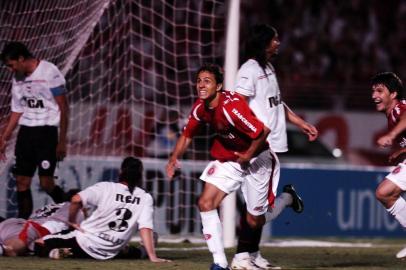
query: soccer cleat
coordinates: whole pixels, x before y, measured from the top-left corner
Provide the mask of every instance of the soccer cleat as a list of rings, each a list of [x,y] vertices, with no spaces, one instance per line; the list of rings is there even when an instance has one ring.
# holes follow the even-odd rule
[[[73,255],[72,251],[71,253],[71,248],[54,248],[56,249],[52,249],[49,253],[49,258],[54,259],[61,259],[69,257]]]
[[[221,265],[219,265],[215,263],[213,263],[210,268],[210,270],[230,270],[230,268],[228,267],[225,268],[220,266]]]
[[[283,269],[279,266],[277,266],[273,264],[273,263],[262,257],[259,251],[258,252],[250,254],[252,259],[252,262],[260,269],[267,269],[265,270],[274,269]]]
[[[261,268],[260,268],[254,264],[251,257],[247,254],[247,257],[241,258],[237,258],[235,255],[232,261],[231,268],[231,269],[236,270],[261,270]]]
[[[406,257],[406,247],[403,248],[403,249],[399,251],[396,255],[396,258],[401,259],[405,259]]]
[[[302,199],[301,198],[297,193],[293,186],[294,185],[289,184],[287,185],[285,185],[283,189],[283,192],[290,194],[292,197],[292,203],[290,206],[296,213],[300,213],[303,212],[304,208],[304,204]]]

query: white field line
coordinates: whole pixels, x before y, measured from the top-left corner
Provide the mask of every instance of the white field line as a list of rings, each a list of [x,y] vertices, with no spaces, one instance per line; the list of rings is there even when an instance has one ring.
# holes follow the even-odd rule
[[[364,243],[360,242],[355,243],[349,242],[336,242],[330,241],[308,240],[272,240],[271,242],[261,243],[261,246],[266,247],[313,247],[317,248],[322,247],[331,247],[354,248],[362,248],[385,247],[389,247],[394,245],[382,244],[375,244],[367,242]],[[205,241],[202,239],[193,237],[187,238],[168,238],[159,238],[159,242],[164,243],[186,243],[201,244],[205,244]],[[157,248],[157,250],[177,250],[181,251],[194,250],[206,250],[207,246],[206,245],[199,247],[175,248],[165,247]],[[139,241],[139,237],[134,237],[131,241]]]

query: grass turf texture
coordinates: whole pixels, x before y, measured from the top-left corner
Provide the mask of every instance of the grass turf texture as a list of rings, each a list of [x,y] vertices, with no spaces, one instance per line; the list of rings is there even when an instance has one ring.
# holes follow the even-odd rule
[[[395,254],[406,244],[406,240],[364,240],[353,240],[354,243],[364,242],[373,243],[373,247],[364,248],[310,247],[262,247],[261,251],[264,257],[272,260],[276,264],[282,266],[283,269],[344,269],[348,270],[359,269],[367,269],[371,270],[386,269],[406,269],[406,261],[399,260],[395,258]],[[59,269],[86,270],[108,270],[135,270],[149,269],[178,270],[207,270],[212,262],[211,255],[208,250],[194,250],[195,247],[204,247],[204,245],[186,244],[170,244],[160,243],[157,248],[163,248],[163,250],[158,250],[158,256],[174,260],[170,263],[153,264],[147,260],[116,260],[102,261],[71,259],[55,260],[32,257],[31,256],[14,258],[0,257],[0,270],[33,269],[44,270]],[[231,264],[234,249],[227,249],[227,256]],[[175,250],[167,250],[168,247]],[[177,250],[175,249],[186,249],[188,250]]]

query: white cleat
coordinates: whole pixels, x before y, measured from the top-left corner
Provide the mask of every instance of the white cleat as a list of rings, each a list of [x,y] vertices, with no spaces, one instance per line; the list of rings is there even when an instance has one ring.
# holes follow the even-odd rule
[[[231,269],[236,270],[262,270],[252,262],[252,258],[250,256],[248,252],[244,252],[246,253],[241,253],[237,255],[235,255],[232,261],[231,265]]]
[[[250,255],[252,259],[252,262],[261,269],[267,269],[265,270],[272,269],[283,269],[279,266],[277,266],[273,264],[273,263],[262,257],[259,251],[258,252],[252,253]]]
[[[71,252],[71,248],[53,248],[49,253],[49,258],[54,259],[61,259],[69,257],[74,254]]]
[[[401,259],[406,259],[406,247],[403,248],[403,249],[399,251],[396,255],[396,258]]]

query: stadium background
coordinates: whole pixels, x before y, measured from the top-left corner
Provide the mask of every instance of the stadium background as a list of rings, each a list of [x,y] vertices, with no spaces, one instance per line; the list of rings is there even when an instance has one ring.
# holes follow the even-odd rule
[[[84,187],[101,180],[114,180],[120,159],[129,154],[143,157],[147,169],[146,186],[153,194],[157,204],[157,227],[160,233],[174,237],[200,234],[200,224],[195,202],[202,185],[196,180],[208,157],[206,150],[210,140],[209,130],[195,140],[190,151],[186,152],[183,173],[172,184],[166,181],[163,170],[167,156],[195,98],[194,87],[194,73],[203,62],[214,62],[222,65],[224,61],[227,4],[223,1],[138,1],[132,0],[64,1],[0,1],[0,25],[1,47],[6,41],[17,40],[25,42],[37,56],[54,62],[66,75],[71,112],[69,134],[69,158],[59,166],[58,180],[65,188]],[[279,55],[274,62],[285,102],[320,129],[320,140],[331,150],[339,148],[343,156],[335,161],[318,159],[316,163],[306,156],[299,158],[300,164],[285,163],[281,183],[293,182],[302,192],[307,203],[305,215],[297,216],[286,214],[273,224],[272,235],[343,236],[385,236],[403,234],[397,223],[390,219],[374,199],[373,191],[378,181],[390,168],[370,165],[385,165],[385,152],[376,148],[373,141],[386,127],[385,117],[375,112],[370,97],[369,79],[375,72],[392,70],[405,80],[406,71],[404,58],[406,7],[405,1],[273,1],[246,1],[241,2],[240,39],[242,46],[250,25],[257,23],[268,23],[277,27],[282,42]],[[1,165],[0,195],[0,213],[12,217],[15,213],[15,182],[9,171],[12,161],[14,140],[8,146],[9,163]],[[9,111],[11,74],[2,66],[0,72],[0,99],[1,125],[5,124]],[[42,205],[50,199],[35,187],[36,206]]]

